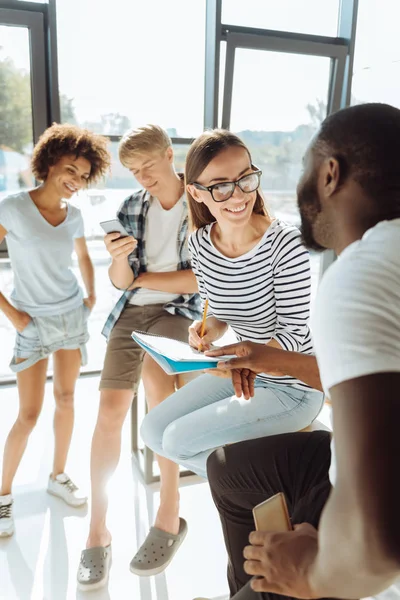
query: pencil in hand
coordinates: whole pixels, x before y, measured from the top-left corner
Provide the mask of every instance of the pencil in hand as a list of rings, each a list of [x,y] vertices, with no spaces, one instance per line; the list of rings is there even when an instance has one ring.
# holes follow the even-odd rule
[[[208,305],[208,297],[205,301],[204,309],[201,327],[200,334],[201,339],[204,335],[205,331],[205,327],[207,315]],[[202,351],[202,347],[201,343],[198,347],[198,351],[200,352]]]

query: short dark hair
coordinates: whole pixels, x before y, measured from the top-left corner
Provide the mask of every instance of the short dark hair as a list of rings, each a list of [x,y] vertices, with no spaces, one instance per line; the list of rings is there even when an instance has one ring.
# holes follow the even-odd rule
[[[378,103],[366,103],[341,110],[327,117],[322,124],[313,146],[315,153],[323,157],[333,156],[339,161],[342,183],[349,177],[358,183],[369,197],[379,203],[383,213],[390,215],[394,211],[400,211],[400,110],[390,105]]]
[[[89,183],[95,182],[103,176],[109,171],[111,162],[110,155],[107,148],[108,144],[108,139],[103,136],[70,124],[57,124],[55,123],[45,131],[40,138],[33,151],[31,163],[32,171],[36,179],[40,181],[45,181],[48,174],[49,167],[54,165],[63,157],[67,155],[72,155],[77,158],[82,157],[88,160],[91,165],[90,175],[88,179]]]

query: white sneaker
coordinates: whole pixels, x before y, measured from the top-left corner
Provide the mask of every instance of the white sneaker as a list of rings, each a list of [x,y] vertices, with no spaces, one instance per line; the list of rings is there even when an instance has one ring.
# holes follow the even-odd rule
[[[79,494],[78,488],[65,473],[57,475],[54,480],[50,475],[47,489],[48,493],[63,499],[68,505],[75,507],[81,506],[87,503],[87,497]]]
[[[13,502],[12,495],[10,494],[8,495],[0,496],[0,537],[9,537],[13,535],[14,531],[14,527],[13,508],[12,509]]]

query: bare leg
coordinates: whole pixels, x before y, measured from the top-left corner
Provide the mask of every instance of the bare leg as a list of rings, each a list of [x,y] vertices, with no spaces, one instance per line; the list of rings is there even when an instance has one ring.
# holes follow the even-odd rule
[[[131,405],[133,396],[133,390],[101,389],[99,413],[92,441],[91,458],[91,486],[92,496],[90,529],[86,547],[107,546],[111,541],[111,535],[106,526],[106,516],[108,505],[106,486],[117,466],[120,457],[121,443],[121,430],[128,411]]]
[[[6,495],[11,493],[12,483],[26,447],[29,436],[36,424],[37,419],[40,414],[43,403],[48,360],[44,359],[25,370],[17,373],[17,378],[19,397],[19,414],[7,438],[4,451],[3,462],[2,484],[1,488],[0,495]],[[17,362],[23,362],[24,359],[17,359]]]
[[[169,533],[176,534],[179,532],[179,466],[171,461],[161,456],[157,456],[157,460],[160,468],[160,479],[161,483],[160,492],[160,504],[155,521],[155,526]],[[175,392],[176,380],[175,378],[165,373],[159,365],[146,353],[143,361],[142,378],[149,410],[151,410],[165,399]]]
[[[54,366],[54,396],[56,405],[54,419],[55,450],[52,477],[54,478],[59,474],[64,472],[72,435],[74,423],[74,397],[75,385],[79,375],[81,363],[81,354],[79,349],[75,350],[60,350],[53,354]]]

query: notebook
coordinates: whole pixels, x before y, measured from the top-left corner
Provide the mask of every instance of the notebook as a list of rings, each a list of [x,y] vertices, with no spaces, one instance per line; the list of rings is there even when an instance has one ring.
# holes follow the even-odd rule
[[[144,349],[163,369],[166,373],[171,374],[183,373],[215,368],[222,357],[215,358],[203,356],[205,355],[192,348],[189,344],[154,334],[145,333],[138,331],[133,331],[131,335],[134,341]],[[233,358],[233,356],[227,356],[223,358]]]

